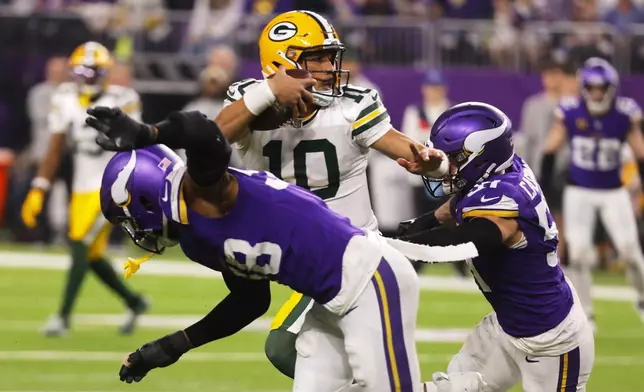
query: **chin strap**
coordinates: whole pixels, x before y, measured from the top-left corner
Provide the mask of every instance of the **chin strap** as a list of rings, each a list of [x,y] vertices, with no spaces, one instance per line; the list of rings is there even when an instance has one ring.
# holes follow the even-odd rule
[[[130,279],[140,268],[140,264],[150,259],[154,256],[154,253],[150,253],[143,257],[137,259],[129,258],[124,264],[124,271],[125,279]]]

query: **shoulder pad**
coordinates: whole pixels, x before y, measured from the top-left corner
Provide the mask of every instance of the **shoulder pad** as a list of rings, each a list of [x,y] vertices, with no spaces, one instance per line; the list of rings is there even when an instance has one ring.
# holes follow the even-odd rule
[[[485,216],[494,216],[506,218],[519,217],[519,203],[522,197],[517,189],[517,186],[508,181],[496,179],[498,180],[487,181],[477,184],[462,199],[458,201],[457,208],[463,219]]]
[[[138,96],[138,93],[134,90],[132,88],[118,85],[107,85],[109,86],[105,90],[107,94],[109,94],[120,97],[121,96],[134,96],[132,95]]]
[[[374,92],[377,100],[379,99],[377,91],[368,88],[364,88],[353,85],[346,85],[343,89],[342,101],[350,104],[354,104],[363,105],[365,99],[371,100],[373,102],[375,99],[371,98],[371,99],[367,98]]]
[[[76,84],[75,84],[71,82],[63,82],[65,83],[61,83],[58,87],[57,86],[54,92],[54,96],[64,96],[72,94],[76,94],[78,90],[77,89]]]
[[[234,83],[228,88],[225,101],[228,103],[234,102],[242,98],[246,91],[246,89],[252,85],[260,82],[260,80],[249,78]]]
[[[559,106],[563,111],[567,111],[576,109],[580,107],[580,99],[577,97],[571,96],[567,96],[560,99]]]
[[[631,118],[639,118],[642,116],[641,109],[634,99],[627,97],[616,97],[615,107],[618,112],[627,116]]]

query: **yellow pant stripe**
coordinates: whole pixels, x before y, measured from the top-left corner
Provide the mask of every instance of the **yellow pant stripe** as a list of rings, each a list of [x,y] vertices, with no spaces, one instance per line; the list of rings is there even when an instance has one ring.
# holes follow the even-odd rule
[[[271,323],[271,330],[279,329],[283,324],[286,319],[293,311],[304,295],[301,294],[294,291],[289,298],[282,306],[274,318]]]

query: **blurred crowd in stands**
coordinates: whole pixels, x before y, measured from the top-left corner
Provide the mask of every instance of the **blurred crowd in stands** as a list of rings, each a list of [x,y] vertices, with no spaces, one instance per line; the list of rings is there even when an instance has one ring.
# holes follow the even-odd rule
[[[180,52],[184,54],[205,54],[212,46],[224,42],[240,46],[242,57],[255,56],[254,40],[264,18],[273,13],[296,9],[306,9],[324,14],[334,20],[348,43],[362,47],[366,61],[393,64],[425,63],[440,60],[442,65],[493,65],[508,68],[536,69],[538,63],[546,54],[562,61],[595,55],[611,58],[620,57],[621,66],[644,72],[644,28],[636,26],[644,21],[644,0],[0,0],[2,8],[23,15],[52,12],[80,16],[93,32],[118,41],[117,54],[126,58],[134,49],[149,52]],[[573,27],[570,22],[585,23]]]

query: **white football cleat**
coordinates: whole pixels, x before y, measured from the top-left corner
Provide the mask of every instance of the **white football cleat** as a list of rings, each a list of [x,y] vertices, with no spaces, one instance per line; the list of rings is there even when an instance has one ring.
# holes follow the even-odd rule
[[[69,332],[69,320],[57,315],[50,317],[50,318],[42,329],[41,331],[45,336],[50,337],[59,337],[66,336]]]

